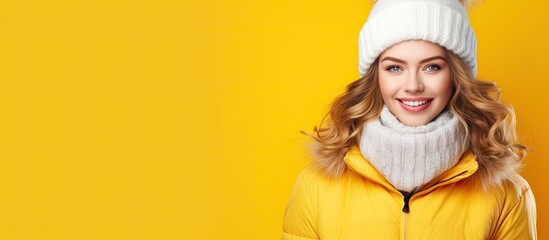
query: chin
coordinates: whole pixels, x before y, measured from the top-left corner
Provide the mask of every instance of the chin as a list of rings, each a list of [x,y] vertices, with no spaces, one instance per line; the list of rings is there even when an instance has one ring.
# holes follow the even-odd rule
[[[411,116],[410,117],[408,113],[403,113],[399,115],[401,116],[396,116],[399,121],[403,124],[407,126],[414,127],[425,125],[431,122],[437,115],[437,114],[426,113],[422,114],[424,116]]]

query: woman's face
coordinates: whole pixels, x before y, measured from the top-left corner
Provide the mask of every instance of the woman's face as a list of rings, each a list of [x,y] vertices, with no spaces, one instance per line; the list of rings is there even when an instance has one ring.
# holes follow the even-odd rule
[[[453,92],[450,74],[450,67],[445,57],[445,52],[444,48],[436,44],[430,42],[419,40],[410,40],[393,45],[382,53],[379,58],[378,72],[379,84],[382,97],[389,109],[398,119],[402,123],[408,126],[418,126],[427,124],[435,118],[447,105]]]

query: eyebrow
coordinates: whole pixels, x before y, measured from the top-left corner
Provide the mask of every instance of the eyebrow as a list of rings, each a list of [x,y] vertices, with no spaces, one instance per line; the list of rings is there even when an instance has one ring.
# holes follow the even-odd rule
[[[441,56],[432,56],[434,57],[427,58],[420,61],[420,63],[423,63],[438,59],[440,59],[446,62],[447,62],[445,58]],[[385,57],[380,61],[382,62],[388,60],[404,64],[406,63],[406,61],[392,57]]]

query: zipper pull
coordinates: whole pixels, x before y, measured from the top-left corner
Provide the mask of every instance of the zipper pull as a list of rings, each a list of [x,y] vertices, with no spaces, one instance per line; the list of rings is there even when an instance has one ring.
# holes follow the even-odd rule
[[[402,210],[404,213],[408,213],[410,212],[409,203],[410,197],[411,196],[408,195],[404,196],[404,205]]]
[[[409,205],[409,201],[411,197],[412,194],[409,193],[404,191],[400,191],[404,198],[403,201],[404,199],[404,205],[402,209],[402,212],[407,213],[411,212],[410,211]]]

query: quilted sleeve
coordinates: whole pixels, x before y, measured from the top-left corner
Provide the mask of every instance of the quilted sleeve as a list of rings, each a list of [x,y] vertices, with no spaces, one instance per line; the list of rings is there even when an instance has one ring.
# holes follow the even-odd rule
[[[314,182],[308,175],[310,174],[305,169],[298,177],[296,181],[285,211],[282,236],[282,240],[302,240],[319,239],[317,232],[317,200],[314,193]]]

